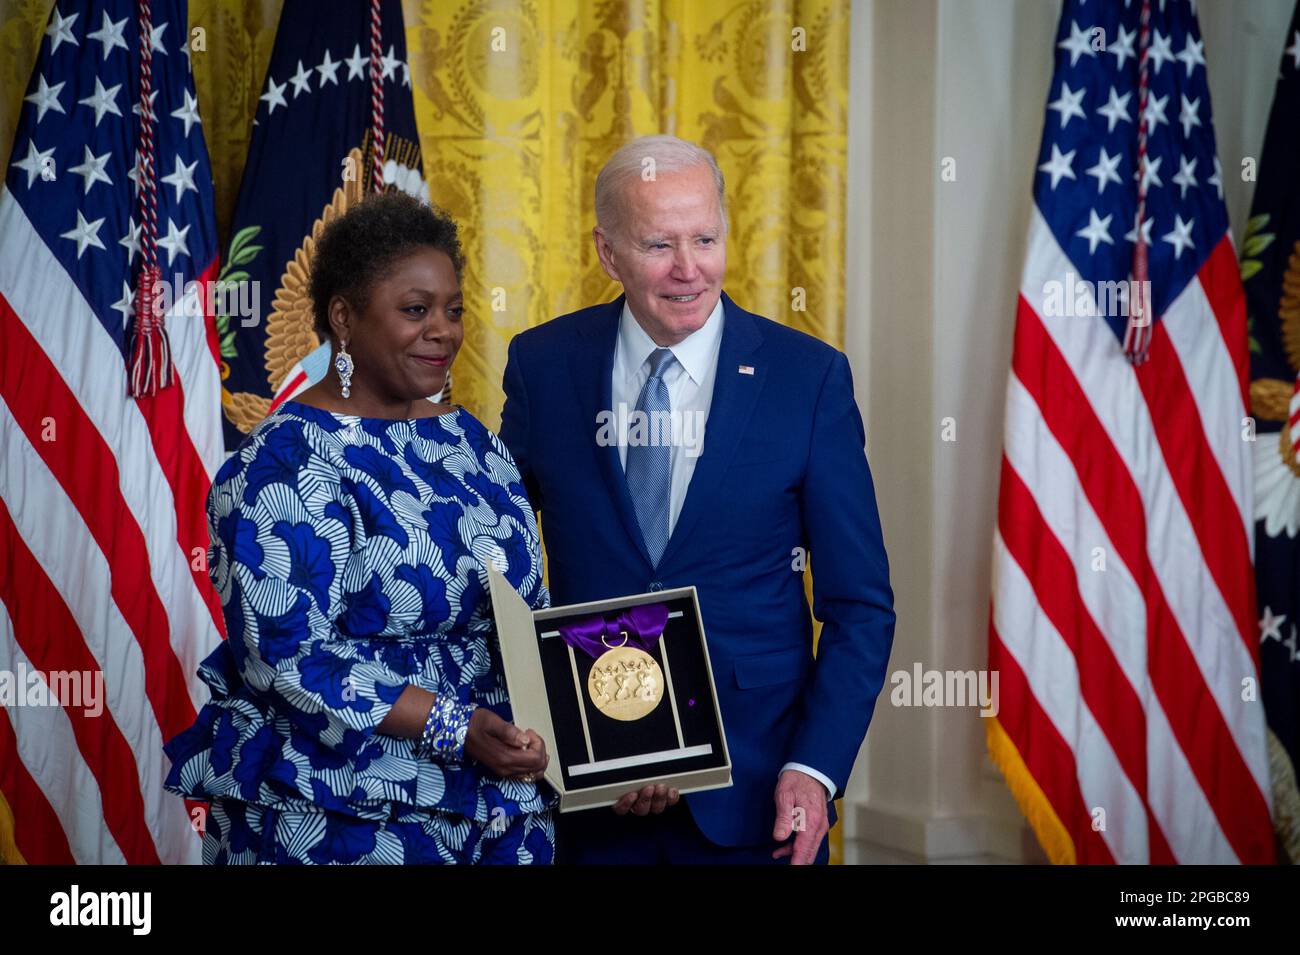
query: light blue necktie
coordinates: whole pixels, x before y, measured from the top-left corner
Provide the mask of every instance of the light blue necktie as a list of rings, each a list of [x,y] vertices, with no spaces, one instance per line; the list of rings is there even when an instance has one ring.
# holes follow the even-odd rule
[[[666,438],[655,424],[657,412],[671,413],[671,405],[667,387],[662,377],[676,359],[669,348],[658,348],[649,357],[650,374],[640,393],[635,410],[644,413],[646,442],[628,445],[625,474],[634,509],[652,564],[657,565],[667,545],[668,535],[672,463],[670,445],[660,438]],[[664,421],[670,420],[665,416],[658,416]]]

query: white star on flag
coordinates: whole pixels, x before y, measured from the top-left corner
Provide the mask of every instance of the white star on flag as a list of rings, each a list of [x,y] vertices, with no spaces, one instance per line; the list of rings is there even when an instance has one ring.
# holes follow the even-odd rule
[[[1205,62],[1203,54],[1204,42],[1195,40],[1188,34],[1183,50],[1175,57],[1186,65],[1186,75],[1190,77],[1196,65],[1204,66]]]
[[[123,317],[123,322],[126,323],[131,320],[134,308],[134,297],[130,284],[123,280],[123,294],[121,298],[111,306],[114,310],[119,312]]]
[[[1103,219],[1098,217],[1097,212],[1093,209],[1089,209],[1089,222],[1086,227],[1077,231],[1076,235],[1087,239],[1089,244],[1089,254],[1095,254],[1097,243],[1102,242],[1113,245],[1113,241],[1109,233],[1109,226],[1114,214],[1109,214]]]
[[[1190,100],[1184,95],[1180,93],[1181,105],[1179,121],[1183,128],[1183,134],[1185,138],[1189,138],[1193,127],[1200,126],[1199,111],[1200,99]]]
[[[187,89],[183,89],[184,105],[176,109],[170,115],[174,118],[182,120],[185,126],[185,136],[190,134],[192,126],[201,124],[201,120],[197,110],[197,100]]]
[[[1070,37],[1057,43],[1057,46],[1070,52],[1070,62],[1072,67],[1076,65],[1078,60],[1081,55],[1095,56],[1096,51],[1091,48],[1090,41],[1090,31],[1081,29],[1076,22],[1072,21],[1070,27]]]
[[[52,87],[48,85],[45,78],[42,74],[38,79],[38,90],[25,97],[25,101],[34,103],[37,108],[37,124],[43,119],[47,111],[52,110],[59,113],[66,113],[57,96],[66,83],[61,81]]]
[[[104,221],[103,217],[87,223],[80,210],[76,210],[77,223],[75,227],[67,232],[61,234],[61,238],[69,239],[75,242],[77,246],[77,255],[78,261],[87,247],[91,246],[100,249],[106,248],[96,235]]]
[[[1103,145],[1100,150],[1099,156],[1096,164],[1086,170],[1086,174],[1094,176],[1097,180],[1098,195],[1103,192],[1107,183],[1112,182],[1122,184],[1121,178],[1117,172],[1118,165],[1122,157],[1122,153],[1118,153],[1113,157],[1109,155]]]
[[[157,95],[157,90],[151,90],[148,100],[151,112],[155,115],[154,109],[154,105]],[[142,116],[141,103],[142,102],[138,101],[133,104],[132,109],[133,114],[137,116]]]
[[[287,107],[287,102],[284,97],[284,92],[287,86],[287,83],[276,84],[273,78],[268,74],[267,80],[268,84],[268,90],[259,98],[268,103],[268,115],[272,114],[277,105]]]
[[[345,61],[348,67],[348,80],[357,79],[365,79],[365,68],[368,63],[368,56],[361,54],[359,44],[354,46],[353,55]]]
[[[1270,639],[1275,639],[1281,642],[1281,625],[1287,620],[1287,615],[1274,615],[1269,607],[1265,606],[1264,616],[1258,621],[1261,632],[1260,643],[1265,642]]]
[[[303,92],[310,92],[310,71],[305,69],[300,58],[297,64],[297,70],[296,74],[290,77],[289,81],[294,87],[293,95],[295,99]]]
[[[70,167],[69,172],[82,176],[84,183],[83,195],[88,194],[94,184],[101,181],[111,186],[112,180],[104,170],[111,156],[109,152],[97,157],[93,155],[91,149],[87,146],[83,146],[84,153],[83,162],[77,166]]]
[[[1146,217],[1142,223],[1142,243],[1148,246],[1151,244],[1151,232],[1153,221],[1153,217]],[[1137,243],[1137,229],[1136,224],[1124,236],[1125,240],[1131,243]]]
[[[80,14],[75,13],[68,17],[64,18],[56,6],[52,13],[50,22],[44,34],[51,38],[50,52],[55,53],[63,42],[67,42],[74,46],[79,45],[72,33],[72,26]]]
[[[1154,30],[1148,51],[1148,55],[1153,64],[1152,72],[1158,75],[1162,66],[1166,63],[1174,59],[1171,49],[1172,36],[1163,36],[1159,30]]]
[[[1075,179],[1076,177],[1072,169],[1072,163],[1076,150],[1072,150],[1066,154],[1062,154],[1054,142],[1051,146],[1051,155],[1048,161],[1039,165],[1038,169],[1048,173],[1051,177],[1051,189],[1055,190],[1061,178]]]
[[[1074,115],[1082,119],[1086,117],[1080,105],[1086,89],[1081,87],[1077,92],[1071,90],[1063,80],[1060,97],[1048,105],[1048,109],[1057,111],[1060,117],[1061,126],[1063,129]]]
[[[1148,156],[1146,162],[1142,175],[1142,189],[1149,190],[1153,185],[1156,187],[1162,187],[1163,183],[1159,176],[1159,169],[1163,161],[1163,157],[1152,158]]]
[[[1126,31],[1123,26],[1118,25],[1118,36],[1107,50],[1116,56],[1118,69],[1122,70],[1128,57],[1136,58],[1133,46],[1138,30]]]
[[[189,224],[179,229],[173,220],[168,217],[168,232],[166,236],[157,239],[157,245],[168,250],[168,267],[172,265],[177,254],[190,255],[186,242],[186,235],[191,227]]]
[[[318,87],[322,87],[328,83],[337,85],[337,71],[343,65],[343,61],[332,61],[330,53],[327,49],[321,64],[314,68],[319,74]]]
[[[128,232],[117,242],[128,250],[128,266],[132,264],[136,255],[142,253],[141,242],[142,225],[135,223],[133,219],[128,222]]]
[[[1222,187],[1222,168],[1220,162],[1216,154],[1214,158],[1214,174],[1207,179],[1207,183],[1215,186],[1218,198],[1222,199],[1223,194]]]
[[[168,25],[167,23],[157,24],[152,26],[150,32],[150,45],[153,52],[165,55],[167,51],[162,44],[161,38]]]
[[[143,174],[143,165],[142,160],[137,149],[132,167],[128,173],[128,178],[132,183],[134,187],[134,192],[137,196],[140,189],[140,179]]]
[[[1173,230],[1163,236],[1163,240],[1174,246],[1176,260],[1180,258],[1183,249],[1195,247],[1191,235],[1192,226],[1195,221],[1194,217],[1184,223],[1180,215],[1175,214],[1176,221]]]
[[[1108,132],[1113,132],[1117,121],[1132,122],[1127,109],[1127,104],[1132,95],[1131,91],[1120,97],[1113,85],[1110,90],[1108,103],[1097,110],[1098,114],[1108,119]]]
[[[1193,173],[1197,162],[1196,158],[1187,159],[1187,157],[1179,156],[1179,172],[1172,178],[1172,182],[1180,187],[1180,198],[1185,198],[1187,188],[1199,185]]]
[[[1169,123],[1164,111],[1170,95],[1158,97],[1153,94],[1149,96],[1145,116],[1149,135],[1156,131],[1160,123]]]
[[[163,177],[160,181],[174,187],[176,191],[176,199],[179,204],[183,195],[186,190],[197,191],[194,176],[194,172],[198,164],[197,160],[186,167],[179,155],[175,157],[175,169],[170,175]]]
[[[119,47],[126,51],[127,47],[123,34],[128,18],[124,18],[116,23],[112,22],[107,11],[103,11],[103,23],[99,30],[87,34],[87,38],[99,42],[102,47],[102,61],[106,61],[113,49]]]
[[[51,160],[55,150],[53,147],[45,151],[38,151],[33,140],[28,140],[28,155],[22,160],[15,160],[12,165],[28,173],[27,185],[29,189],[45,167],[47,162]]]
[[[382,71],[382,78],[386,80],[393,78],[394,72],[399,61],[395,58],[395,46],[390,44],[388,52],[381,57]]]
[[[95,82],[95,91],[92,95],[79,100],[79,104],[89,106],[95,111],[95,126],[97,127],[100,121],[107,112],[120,117],[122,115],[115,102],[117,93],[121,88],[121,84],[117,84],[106,90],[97,76]]]

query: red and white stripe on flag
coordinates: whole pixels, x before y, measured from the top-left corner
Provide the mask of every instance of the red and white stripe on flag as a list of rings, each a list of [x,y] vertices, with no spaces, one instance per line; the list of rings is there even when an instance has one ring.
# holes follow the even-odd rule
[[[1298,375],[1293,393],[1289,403],[1287,428],[1293,455],[1300,457],[1300,375]]]
[[[161,788],[168,769],[162,743],[189,726],[208,694],[195,670],[224,634],[220,603],[207,575],[205,496],[222,457],[219,372],[201,284],[218,271],[210,173],[189,70],[186,5],[182,0],[57,3],[44,36],[0,200],[0,623],[0,671],[10,682],[0,723],[0,811],[13,825],[6,861],[102,863],[197,862],[200,843],[185,803]],[[132,334],[134,280],[144,257],[136,196],[151,186],[157,193],[157,262],[175,292],[164,320],[173,372],[171,384],[150,397],[128,398],[127,358]],[[151,16],[155,181],[133,157],[138,145],[139,14]]]
[[[1100,7],[1067,0],[1063,11],[1015,325],[994,549],[988,666],[1000,674],[1000,711],[988,727],[989,749],[1052,861],[1087,863],[1260,863],[1274,860],[1254,596],[1251,446],[1244,438],[1248,362],[1244,302],[1209,124],[1201,40],[1187,4]],[[1128,280],[1138,244],[1148,259],[1154,318],[1143,326],[1145,355],[1125,354],[1126,309],[1106,302],[1100,279]],[[1140,85],[1139,71],[1149,72],[1151,106],[1134,110]],[[1104,51],[1087,44],[1094,28],[1121,42]],[[1182,102],[1180,122],[1162,111]]]

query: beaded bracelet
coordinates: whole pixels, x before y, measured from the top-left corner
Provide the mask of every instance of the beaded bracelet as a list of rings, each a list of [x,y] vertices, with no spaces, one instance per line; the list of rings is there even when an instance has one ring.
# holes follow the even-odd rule
[[[446,762],[459,763],[463,761],[465,744],[471,715],[477,707],[472,704],[461,704],[451,694],[439,693],[430,710],[422,733],[416,748],[417,754],[423,757],[436,758]]]

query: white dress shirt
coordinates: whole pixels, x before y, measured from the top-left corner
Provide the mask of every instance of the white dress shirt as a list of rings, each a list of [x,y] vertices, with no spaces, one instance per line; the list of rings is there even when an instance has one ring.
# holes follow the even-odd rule
[[[671,473],[668,531],[670,537],[679,516],[698,457],[703,447],[703,428],[712,400],[724,319],[721,298],[703,326],[670,349],[676,360],[662,375],[672,409],[673,439],[670,449]],[[621,404],[629,415],[634,410],[649,373],[648,358],[659,347],[635,319],[625,302],[622,312],[614,356],[611,396],[615,418],[622,421]],[[618,446],[621,466],[626,469],[628,443],[620,439]]]
[[[672,410],[673,439],[670,450],[671,472],[668,530],[670,537],[677,521],[699,456],[703,449],[704,430],[712,400],[725,317],[721,297],[703,326],[670,348],[676,360],[663,374]],[[613,363],[611,396],[615,420],[622,420],[634,410],[649,373],[648,358],[659,347],[637,321],[625,301],[621,315]],[[821,772],[800,763],[787,763],[781,768],[798,770],[818,780],[826,788],[828,799],[836,791],[833,782]],[[621,466],[626,469],[628,443],[625,436],[617,443]]]

